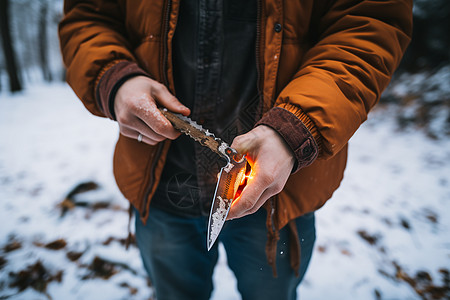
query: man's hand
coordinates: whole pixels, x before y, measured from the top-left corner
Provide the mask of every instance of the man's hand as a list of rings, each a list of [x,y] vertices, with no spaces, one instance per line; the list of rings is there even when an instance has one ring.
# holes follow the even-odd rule
[[[266,125],[261,125],[256,127],[246,134],[236,137],[231,146],[240,153],[246,153],[246,156],[252,168],[252,175],[242,193],[233,203],[228,215],[228,219],[239,218],[249,214],[255,213],[270,197],[279,193],[283,188],[292,170],[294,163],[294,157],[292,152],[283,139],[276,131]]]
[[[118,90],[115,97],[114,109],[121,134],[127,137],[135,139],[141,134],[143,138],[142,141],[148,144],[153,145],[166,139],[176,139],[180,134],[162,114],[158,109],[157,105],[162,106],[173,112],[180,113],[186,116],[190,114],[190,110],[179,102],[167,89],[164,85],[144,76],[137,76],[127,80]]]

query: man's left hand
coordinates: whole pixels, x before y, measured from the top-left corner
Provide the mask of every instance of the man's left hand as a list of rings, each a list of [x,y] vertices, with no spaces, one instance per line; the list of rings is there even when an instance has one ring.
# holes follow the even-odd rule
[[[279,193],[283,189],[288,178],[291,173],[294,163],[294,156],[291,150],[284,140],[276,131],[269,127],[264,125],[259,125],[247,133],[236,137],[231,146],[239,152],[245,154],[252,168],[251,176],[241,195],[234,201],[228,215],[228,219],[239,218],[254,213],[271,197]]]

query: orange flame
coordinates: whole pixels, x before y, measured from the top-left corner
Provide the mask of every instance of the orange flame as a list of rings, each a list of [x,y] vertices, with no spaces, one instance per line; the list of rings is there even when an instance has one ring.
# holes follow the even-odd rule
[[[241,195],[243,190],[247,184],[249,180],[253,178],[252,174],[252,170],[250,164],[247,163],[244,176],[242,176],[241,180],[237,189],[233,200],[235,200]]]

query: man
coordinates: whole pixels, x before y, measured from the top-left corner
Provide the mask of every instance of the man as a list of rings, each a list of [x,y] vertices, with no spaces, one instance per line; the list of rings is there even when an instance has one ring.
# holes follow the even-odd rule
[[[243,299],[296,299],[296,290],[308,266],[315,238],[314,212],[328,200],[341,181],[346,162],[348,140],[366,118],[369,111],[376,103],[398,64],[411,36],[412,1],[354,1],[346,0],[324,1],[240,1],[236,0],[98,1],[65,1],[65,16],[60,25],[61,48],[67,69],[67,80],[89,111],[96,115],[108,117],[118,122],[120,131],[114,158],[114,171],[118,186],[135,209],[137,243],[158,299],[209,299],[213,287],[211,277],[218,256],[217,243],[209,253],[206,249],[206,226],[217,173],[221,162],[213,153],[178,133],[156,108],[161,107],[191,117],[216,134],[249,159],[252,169],[252,177],[240,196],[233,204],[219,239],[225,247],[230,267],[236,276]]]

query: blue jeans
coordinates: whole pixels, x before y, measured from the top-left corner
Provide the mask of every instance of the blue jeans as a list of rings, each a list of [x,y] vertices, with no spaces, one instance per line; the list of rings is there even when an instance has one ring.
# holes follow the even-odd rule
[[[188,299],[198,300],[210,298],[213,287],[212,277],[214,268],[218,258],[218,249],[217,242],[208,253],[206,246],[207,217],[189,218],[181,217],[153,207],[149,211],[149,216],[146,226],[136,217],[136,238],[141,254],[145,268],[155,289],[157,300],[169,299],[173,300]],[[267,236],[265,209],[261,209],[254,214],[226,222],[219,237],[225,248],[229,267],[235,274],[242,299],[287,299],[292,300],[296,299],[296,290],[305,273],[311,257],[315,240],[315,225],[313,212],[301,217],[296,220],[301,246],[301,264],[298,278],[290,265],[289,236],[288,227],[283,228],[280,232],[280,239],[277,246],[277,278],[273,277],[272,267],[267,263],[265,251]]]

